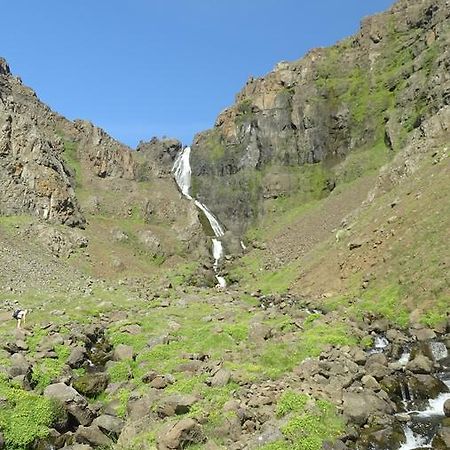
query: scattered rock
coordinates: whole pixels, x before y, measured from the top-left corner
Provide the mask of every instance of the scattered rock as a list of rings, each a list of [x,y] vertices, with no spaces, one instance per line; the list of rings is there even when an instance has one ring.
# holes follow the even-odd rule
[[[159,450],[173,450],[185,448],[192,444],[204,442],[205,438],[199,424],[193,418],[185,418],[174,424],[169,424],[160,431],[157,440],[157,446]]]
[[[73,348],[67,361],[67,364],[72,368],[80,368],[83,364],[86,358],[87,352],[86,353],[86,348],[82,346],[77,346]]]
[[[92,424],[98,427],[101,431],[109,436],[114,436],[115,438],[119,435],[123,428],[125,424],[123,420],[117,417],[105,414],[98,417],[94,420]]]
[[[87,400],[82,396],[73,388],[63,383],[56,383],[46,387],[43,394],[46,397],[55,399],[63,404],[67,412],[76,419],[79,424],[85,426],[90,425],[93,419],[93,414],[89,409]]]
[[[113,361],[120,361],[129,360],[133,359],[134,355],[134,352],[133,347],[127,345],[121,344],[120,344],[114,349],[112,357]]]
[[[162,417],[178,415],[188,413],[190,409],[199,399],[195,396],[191,395],[177,394],[173,394],[162,399],[157,409],[158,415]]]
[[[89,397],[93,397],[103,392],[106,388],[108,384],[109,378],[107,374],[102,372],[98,372],[94,373],[88,373],[76,379],[73,383],[73,387],[80,393]]]
[[[101,431],[99,427],[95,425],[92,425],[88,427],[83,426],[79,426],[75,433],[75,440],[82,444],[89,444],[95,447],[110,447],[113,443],[112,439],[107,436]]]

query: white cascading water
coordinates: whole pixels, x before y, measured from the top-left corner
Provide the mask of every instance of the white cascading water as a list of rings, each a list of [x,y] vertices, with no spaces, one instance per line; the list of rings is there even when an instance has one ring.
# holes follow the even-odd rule
[[[212,250],[214,261],[213,267],[216,274],[216,278],[220,287],[222,288],[226,287],[226,282],[224,278],[218,275],[219,262],[223,255],[223,248],[222,243],[219,238],[224,235],[224,230],[220,223],[210,210],[203,204],[194,198],[194,204],[204,213],[210,224],[215,236],[212,240],[213,245]],[[191,185],[191,177],[190,156],[191,148],[187,146],[176,158],[172,169],[176,182],[184,196],[189,200],[193,200],[189,193]]]

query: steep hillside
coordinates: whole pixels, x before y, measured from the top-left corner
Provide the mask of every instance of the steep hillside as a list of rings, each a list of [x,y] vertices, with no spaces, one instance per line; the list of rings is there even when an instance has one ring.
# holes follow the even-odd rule
[[[449,61],[449,9],[445,0],[409,1],[404,0],[396,3],[389,11],[364,20],[358,33],[332,47],[312,50],[300,61],[281,63],[265,77],[250,80],[236,97],[236,103],[220,114],[213,129],[199,134],[194,141],[192,155],[194,193],[215,212],[227,227],[240,233],[264,215],[267,199],[302,195],[304,201],[325,197],[337,186],[350,182],[363,174],[378,169],[407,144],[411,132],[448,103],[449,87],[448,67]]]
[[[5,234],[4,245],[5,250],[0,256],[3,268],[1,276],[5,284],[21,290],[39,284],[49,287],[46,270],[23,273],[17,278],[14,271],[8,272],[8,254],[22,251],[25,259],[36,260],[35,268],[47,266],[37,263],[43,255],[69,258],[68,264],[88,276],[112,278],[135,276],[150,278],[159,272],[166,272],[165,261],[171,269],[179,264],[184,265],[208,258],[207,243],[194,205],[182,199],[170,172],[176,153],[181,150],[181,144],[175,140],[143,142],[135,152],[111,138],[104,131],[88,122],[79,120],[72,122],[55,113],[42,103],[31,89],[23,85],[20,78],[13,76],[5,60],[0,59],[0,224]],[[29,252],[26,244],[16,249],[12,237],[17,235],[18,229],[23,240],[29,240]],[[17,230],[8,226],[15,221],[1,216],[16,217]],[[66,227],[80,227],[80,231],[71,230]],[[35,218],[27,221],[26,216]]]

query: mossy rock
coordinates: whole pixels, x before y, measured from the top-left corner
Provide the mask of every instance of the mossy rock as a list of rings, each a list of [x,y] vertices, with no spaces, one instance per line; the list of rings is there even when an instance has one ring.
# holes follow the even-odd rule
[[[73,387],[80,393],[88,397],[94,397],[102,393],[106,388],[108,384],[109,380],[109,376],[103,372],[97,373],[88,373],[76,379],[73,383]]]

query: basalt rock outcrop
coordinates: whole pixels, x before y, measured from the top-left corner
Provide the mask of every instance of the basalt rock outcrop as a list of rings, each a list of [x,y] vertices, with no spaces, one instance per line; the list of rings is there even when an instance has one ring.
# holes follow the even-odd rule
[[[338,184],[358,175],[338,171],[339,164],[351,154],[361,150],[369,150],[368,157],[376,159],[380,149],[392,154],[403,148],[408,141],[410,133],[448,104],[450,92],[449,61],[449,8],[447,0],[399,1],[388,11],[363,20],[360,32],[330,48],[313,49],[300,61],[279,63],[273,71],[261,78],[250,78],[245,86],[236,96],[236,103],[219,114],[213,129],[198,134],[194,140],[191,161],[193,173],[193,193],[212,210],[227,227],[239,232],[258,217],[263,207],[263,200],[305,191],[310,196],[324,196]]]

